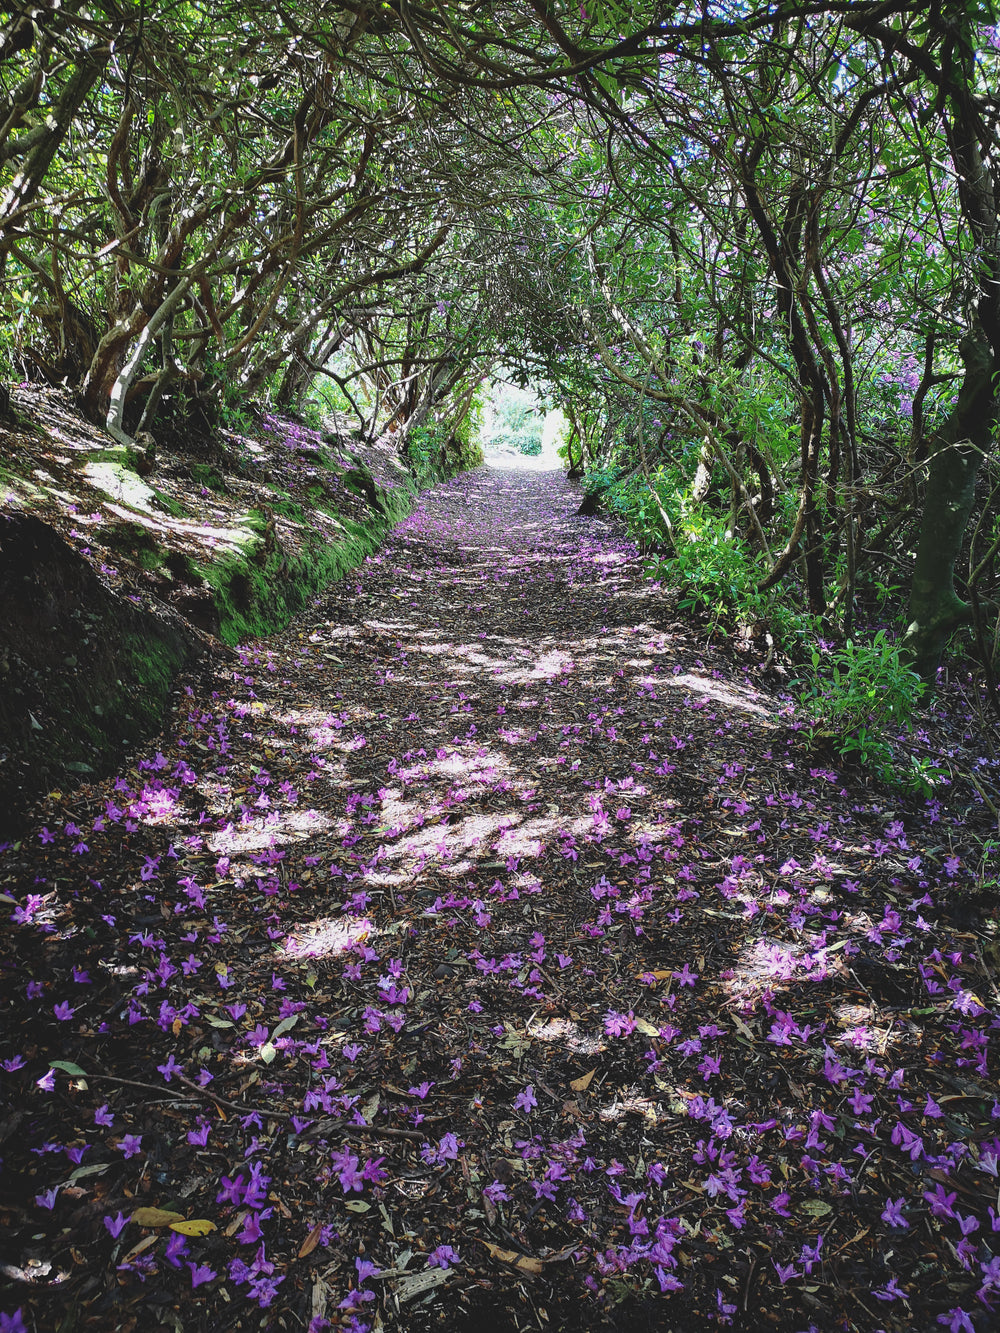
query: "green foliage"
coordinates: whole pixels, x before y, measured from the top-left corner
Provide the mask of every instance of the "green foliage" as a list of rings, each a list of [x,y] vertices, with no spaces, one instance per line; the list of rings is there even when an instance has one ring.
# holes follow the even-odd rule
[[[484,428],[490,443],[499,448],[513,450],[527,456],[536,456],[541,453],[544,419],[536,394],[529,387],[521,387],[505,382],[494,384],[485,415]]]
[[[409,430],[406,443],[406,456],[419,488],[447,478],[467,468],[478,466],[483,460],[481,447],[473,432],[472,425],[466,416],[453,427],[448,421],[428,421]]]
[[[813,688],[807,692],[807,697],[821,704],[829,722],[846,731],[852,732],[867,726],[879,728],[891,723],[905,726],[925,689],[923,682],[904,662],[899,647],[882,628],[869,644],[859,644],[850,640],[825,658],[818,648],[812,652],[812,666],[816,676]],[[822,665],[829,670],[824,684],[821,680],[819,670]]]
[[[753,633],[765,631],[787,655],[795,656],[801,640],[815,628],[815,619],[796,606],[785,593],[777,590],[759,591],[760,569],[745,539],[730,530],[727,519],[699,506],[695,506],[684,496],[674,524],[670,553],[660,557],[655,565],[656,578],[679,588],[678,606],[706,622],[709,638],[715,635],[725,637],[740,629]]]
[[[926,799],[931,797],[944,784],[949,780],[946,770],[929,758],[908,753],[901,755],[897,752],[894,756],[891,769],[886,779],[889,784],[900,788],[912,795]]]
[[[981,857],[976,878],[982,890],[990,894],[994,901],[1000,905],[1000,838],[988,838],[983,841],[980,847]]]
[[[699,508],[687,510],[675,532],[674,558],[671,562],[670,574],[680,585],[679,607],[703,615],[709,622],[710,630],[722,627],[736,615],[750,612],[757,577],[754,565],[739,537],[729,530],[723,518]]]
[[[437,423],[432,423],[411,428],[406,443],[406,454],[418,485],[427,484],[435,477],[441,455],[447,444],[447,430]]]
[[[326,428],[327,422],[327,409],[319,398],[310,394],[302,404],[299,414],[303,424],[310,429],[320,431]]]
[[[797,457],[799,449],[799,425],[794,396],[786,379],[769,364],[765,363],[755,367],[753,371],[741,376],[737,383],[727,386],[725,405],[727,413],[740,437],[752,441],[775,469],[781,469]]]
[[[910,731],[913,714],[926,688],[918,675],[906,664],[899,647],[882,628],[867,645],[849,640],[833,652],[823,653],[818,646],[811,654],[812,677],[800,682],[799,700],[812,718],[811,735],[830,744],[842,758],[875,770],[883,781],[920,793],[931,792],[942,774],[932,765],[916,757],[901,755],[893,737]]]
[[[642,474],[621,475],[621,466],[611,464],[588,470],[583,483],[586,493],[603,495],[609,511],[621,517],[642,549],[656,551],[648,572],[664,584],[678,588],[678,606],[706,624],[708,635],[726,637],[739,629],[768,632],[785,651],[795,656],[799,642],[814,629],[814,619],[794,604],[785,591],[759,592],[760,568],[746,537],[731,530],[728,517],[693,501],[677,466],[660,466],[648,482]]]
[[[197,484],[217,493],[225,493],[226,487],[224,480],[212,465],[201,463],[194,463],[191,468],[192,478]]]
[[[654,480],[655,497],[643,476],[629,476],[611,484],[605,500],[608,509],[623,518],[643,551],[669,542],[670,535],[660,512],[661,507],[675,525],[682,493],[670,485],[665,475],[661,473]]]
[[[609,492],[622,475],[622,467],[617,464],[611,463],[602,465],[596,465],[587,469],[582,482],[584,494],[602,496]],[[619,502],[617,496],[609,495],[608,500],[609,507],[614,506],[617,512],[624,514],[623,510],[618,508]]]
[[[485,391],[482,384],[473,393],[466,411],[454,428],[454,436],[470,461],[467,466],[478,466],[484,460],[480,441],[483,427],[485,400]]]
[[[218,414],[219,424],[224,428],[238,435],[249,435],[253,434],[255,427],[251,413],[241,401],[228,401],[224,396],[218,404]]]
[[[333,418],[353,413],[352,405],[338,384],[327,376],[318,376],[311,382],[308,392],[302,400],[299,414],[304,424],[311,429],[322,431],[328,427]]]

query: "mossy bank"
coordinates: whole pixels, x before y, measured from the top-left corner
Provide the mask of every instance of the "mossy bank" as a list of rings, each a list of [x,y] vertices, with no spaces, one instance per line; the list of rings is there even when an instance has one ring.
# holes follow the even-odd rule
[[[420,486],[479,462],[465,442],[443,438],[432,458],[400,458],[391,439],[369,445],[273,416],[264,417],[250,434],[220,431],[213,436],[144,450],[121,448],[80,417],[66,394],[34,387],[14,391],[15,423],[0,436],[0,837],[16,830],[36,794],[109,772],[127,748],[158,732],[180,672],[195,669],[200,659],[236,644],[277,632],[325,586],[359,564],[412,509]]]

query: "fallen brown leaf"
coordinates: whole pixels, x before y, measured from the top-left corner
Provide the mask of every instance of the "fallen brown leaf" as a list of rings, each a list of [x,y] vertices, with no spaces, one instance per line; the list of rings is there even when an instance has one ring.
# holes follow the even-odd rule
[[[321,1223],[317,1223],[312,1228],[302,1243],[298,1252],[298,1258],[305,1258],[316,1249],[323,1227]]]
[[[498,1259],[503,1262],[511,1264],[522,1271],[538,1275],[542,1272],[543,1264],[540,1259],[513,1251],[504,1249],[484,1240],[484,1245],[491,1257]]]

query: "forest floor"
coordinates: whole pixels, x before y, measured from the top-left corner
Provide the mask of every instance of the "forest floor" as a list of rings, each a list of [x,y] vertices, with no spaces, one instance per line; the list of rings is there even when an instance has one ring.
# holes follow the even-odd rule
[[[115,778],[45,797],[25,838],[1,849],[0,884],[11,920],[2,946],[0,1330],[501,1330],[560,1329],[988,1330],[1000,1311],[1000,1106],[996,1086],[1000,962],[981,902],[989,819],[981,802],[901,801],[817,754],[792,706],[698,643],[614,523],[575,516],[580,491],[559,474],[481,469],[430,491],[381,552],[315,600],[282,635],[242,647],[207,686],[191,684],[163,736]],[[964,721],[940,706],[926,724],[961,747]]]

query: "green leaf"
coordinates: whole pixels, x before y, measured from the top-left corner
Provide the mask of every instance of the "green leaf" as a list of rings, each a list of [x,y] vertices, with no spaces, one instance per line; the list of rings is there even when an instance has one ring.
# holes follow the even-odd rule
[[[69,1183],[74,1184],[79,1180],[96,1175],[101,1174],[109,1169],[112,1163],[96,1163],[76,1168],[71,1174],[69,1178]]]
[[[50,1061],[51,1069],[56,1069],[64,1072],[74,1077],[87,1077],[86,1071],[76,1064],[68,1061]]]

